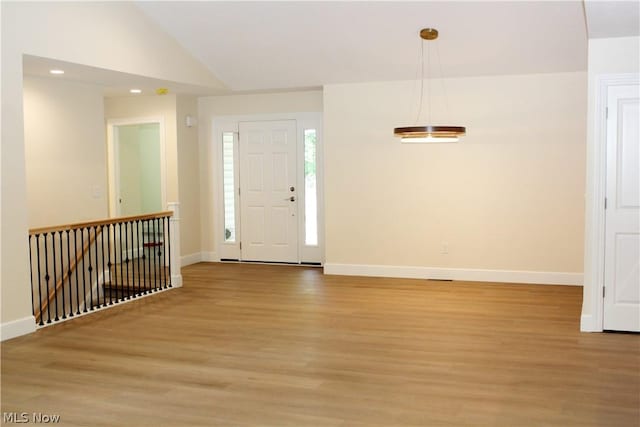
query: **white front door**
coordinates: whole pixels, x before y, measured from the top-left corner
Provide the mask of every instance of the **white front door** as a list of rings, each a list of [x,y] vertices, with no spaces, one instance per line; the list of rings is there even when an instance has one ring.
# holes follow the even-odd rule
[[[608,110],[607,127],[607,161],[606,190],[604,296],[603,328],[607,330],[640,331],[640,123],[640,85],[625,85],[608,88],[607,105]]]
[[[239,122],[240,189],[241,233],[241,259],[247,261],[260,261],[298,263],[298,259],[297,174],[296,120]]]

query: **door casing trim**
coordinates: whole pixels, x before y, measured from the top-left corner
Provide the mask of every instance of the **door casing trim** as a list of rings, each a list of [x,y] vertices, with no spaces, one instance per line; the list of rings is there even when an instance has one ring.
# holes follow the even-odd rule
[[[316,152],[318,205],[318,245],[314,247],[304,245],[304,196],[299,199],[298,210],[298,263],[313,262],[324,263],[324,163],[323,140],[323,118],[321,112],[296,112],[289,113],[246,115],[232,115],[215,117],[211,123],[210,136],[208,143],[210,155],[208,161],[209,169],[215,171],[211,177],[214,194],[213,223],[214,242],[218,258],[230,258],[241,259],[239,247],[242,231],[239,227],[239,204],[236,196],[236,233],[238,237],[235,243],[225,243],[222,238],[223,216],[223,171],[221,166],[222,138],[222,132],[235,132],[234,141],[236,145],[234,152],[237,166],[238,152],[237,147],[239,127],[240,122],[296,120],[296,135],[298,146],[297,154],[298,172],[298,186],[304,179],[304,168],[302,167],[304,160],[304,154],[302,134],[305,129],[314,128],[318,133],[318,143]],[[237,181],[239,174],[237,167],[234,173]]]
[[[587,163],[585,209],[584,283],[584,298],[582,314],[581,319],[580,330],[584,332],[603,332],[603,299],[605,248],[605,215],[604,202],[606,195],[606,171],[607,127],[606,110],[608,99],[608,88],[614,86],[640,84],[640,74],[634,73],[623,74],[603,74],[596,76],[593,96],[595,96],[594,111],[589,113],[588,123],[592,128],[591,138],[587,137]]]
[[[116,160],[117,156],[117,146],[115,132],[115,126],[158,123],[159,127],[161,190],[162,204],[163,208],[167,208],[167,177],[166,154],[165,129],[164,118],[160,117],[144,117],[140,118],[107,119],[107,147],[108,181],[109,215],[112,219],[118,216],[117,191],[119,187],[118,178],[119,172]]]

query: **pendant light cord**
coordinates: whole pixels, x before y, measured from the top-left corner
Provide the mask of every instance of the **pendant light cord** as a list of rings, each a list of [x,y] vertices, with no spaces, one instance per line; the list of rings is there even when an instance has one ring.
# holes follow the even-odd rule
[[[424,87],[424,40],[421,40],[421,57],[420,80],[420,89],[419,106],[417,115],[416,120],[416,124],[420,122],[420,117],[421,117],[423,101]]]
[[[427,88],[428,104],[427,119],[427,123],[431,125],[433,124],[431,115],[432,109],[432,102],[431,81],[429,77],[430,75],[430,50],[431,50],[429,45],[427,45]]]
[[[439,65],[440,77],[441,82],[442,86],[442,90],[445,103],[445,115],[446,113],[445,119],[449,120],[450,116],[450,111],[444,76],[442,66],[442,62],[440,57],[439,48],[439,43],[436,43],[435,48],[436,46],[436,58]]]
[[[422,110],[424,94],[424,85],[425,75],[424,71],[425,67],[425,61],[424,48],[425,42],[423,39],[421,42],[421,67],[420,90],[419,106],[418,113],[416,119],[416,124],[420,122]],[[427,118],[427,122],[431,125],[431,118],[432,106],[430,81],[429,77],[430,63],[430,48],[431,47],[427,46],[427,85],[428,99]]]

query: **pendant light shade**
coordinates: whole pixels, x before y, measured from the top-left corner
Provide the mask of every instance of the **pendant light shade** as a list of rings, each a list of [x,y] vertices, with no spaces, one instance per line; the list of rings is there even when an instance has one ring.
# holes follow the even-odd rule
[[[398,127],[394,128],[394,135],[401,138],[401,142],[406,143],[427,143],[450,142],[458,142],[459,138],[466,134],[466,128],[461,126],[429,125]],[[422,40],[421,79],[421,86],[418,117],[416,121],[420,120],[420,114],[422,110],[422,106],[424,87],[424,41],[436,40],[438,36],[438,30],[431,28],[425,28],[420,31],[420,36]],[[431,109],[431,101],[429,98],[428,119],[430,121]],[[428,61],[431,56],[428,54]],[[427,71],[427,80],[428,78],[428,69]],[[427,95],[430,97],[431,93]]]
[[[429,126],[398,127],[394,129],[394,135],[402,138],[400,142],[411,143],[447,142],[457,142],[460,137],[465,135],[466,131],[466,127],[454,126]]]

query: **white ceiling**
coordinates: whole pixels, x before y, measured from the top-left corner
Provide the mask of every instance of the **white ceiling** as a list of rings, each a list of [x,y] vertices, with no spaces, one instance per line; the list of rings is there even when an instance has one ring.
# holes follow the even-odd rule
[[[637,0],[615,1],[605,1],[587,0],[585,3],[585,11],[589,38],[602,38],[613,37],[636,36],[640,36],[640,2]]]
[[[560,72],[587,70],[587,40],[583,2],[575,1],[449,2],[435,1],[405,2],[136,2],[137,6],[171,35],[233,90],[247,91],[277,89],[319,87],[325,84],[410,79],[416,78],[420,47],[419,30],[424,27],[436,27],[441,33],[437,42],[445,77]],[[431,76],[438,76],[440,71],[434,68]]]
[[[157,88],[169,88],[169,93],[180,94],[205,95],[214,95],[222,93],[221,89],[216,89],[179,83],[109,70],[47,58],[24,55],[23,60],[23,74],[31,76],[71,81],[101,86],[106,97],[127,96],[141,96],[132,94],[128,91],[135,88],[143,90],[142,95],[154,95]],[[50,69],[60,69],[64,71],[64,75],[50,75]]]

